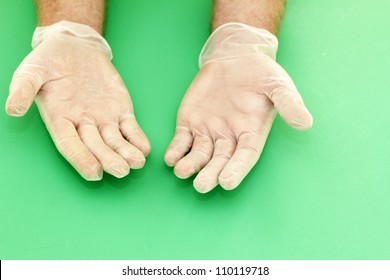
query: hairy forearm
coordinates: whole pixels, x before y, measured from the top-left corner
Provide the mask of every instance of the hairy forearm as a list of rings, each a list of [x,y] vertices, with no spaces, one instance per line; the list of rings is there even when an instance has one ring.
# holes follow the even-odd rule
[[[103,31],[105,4],[105,0],[35,0],[37,11],[38,22],[39,26],[45,26],[50,25],[62,20],[70,21],[87,25],[93,28],[101,34]]]
[[[214,30],[224,23],[233,22],[241,22],[256,27],[266,29],[272,33],[277,34],[283,13],[285,4],[287,0],[214,0],[213,13],[211,24],[212,31]]]

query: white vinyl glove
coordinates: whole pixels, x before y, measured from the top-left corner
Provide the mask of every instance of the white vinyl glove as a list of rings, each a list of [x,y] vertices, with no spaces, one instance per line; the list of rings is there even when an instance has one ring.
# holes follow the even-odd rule
[[[112,56],[111,49],[103,37],[93,29],[85,25],[66,21],[62,21],[47,27],[38,27],[34,33],[32,45],[34,50],[24,59],[14,74],[10,87],[10,91],[6,106],[6,112],[12,116],[23,116],[35,100],[42,118],[58,150],[86,180],[101,180],[103,170],[119,178],[127,175],[131,168],[141,168],[145,162],[145,157],[149,152],[150,146],[148,141],[135,119],[131,99],[124,83],[111,62]]]
[[[276,37],[264,29],[259,29],[240,23],[228,23],[215,30],[206,43],[200,55],[199,62],[200,71],[189,88],[183,99],[178,112],[176,132],[165,154],[165,162],[170,166],[174,166],[174,172],[180,178],[187,178],[199,171],[194,181],[194,187],[200,192],[208,192],[219,184],[226,190],[230,190],[238,186],[254,165],[259,158],[276,115],[275,107],[285,121],[292,127],[302,130],[310,128],[313,121],[311,115],[305,106],[292,80],[282,67],[275,62],[278,42]]]

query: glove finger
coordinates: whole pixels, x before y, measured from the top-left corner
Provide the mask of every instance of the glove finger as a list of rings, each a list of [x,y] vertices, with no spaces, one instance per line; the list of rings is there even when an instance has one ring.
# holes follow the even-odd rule
[[[174,172],[177,177],[184,179],[189,177],[196,173],[208,163],[212,156],[213,150],[213,143],[210,137],[204,136],[195,136],[191,151],[184,157],[177,162],[174,168]]]
[[[311,128],[313,121],[312,116],[304,104],[303,100],[296,87],[293,81],[288,74],[279,64],[273,63],[272,72],[274,73],[263,85],[265,94],[273,103],[282,118],[287,124],[296,129],[303,130]]]
[[[269,95],[269,97],[274,104],[279,113],[285,122],[292,127],[301,130],[305,130],[311,128],[313,121],[312,116],[308,110],[305,106],[301,97],[297,90],[294,88],[282,86],[274,89],[272,91]]]
[[[137,148],[124,139],[118,127],[114,125],[105,125],[100,128],[100,133],[105,143],[109,147],[121,156],[128,163],[131,168],[135,169],[139,169],[143,167],[145,163],[145,157],[143,153]]]
[[[216,139],[214,146],[214,153],[212,158],[202,170],[198,174],[194,181],[194,186],[197,191],[201,193],[205,193],[210,191],[215,188],[218,184],[218,178],[221,172],[231,158],[236,148],[236,142],[229,139]]]
[[[45,68],[39,64],[34,61],[30,61],[32,57],[27,57],[17,69],[14,74],[10,85],[9,94],[8,98],[6,102],[6,111],[8,115],[15,116],[23,116],[28,110],[33,102],[35,97],[40,89],[46,81],[45,72]]]
[[[121,178],[129,174],[130,168],[126,161],[119,155],[106,145],[103,140],[98,130],[94,124],[88,123],[81,123],[78,128],[78,132],[82,141],[92,153],[99,161],[105,171],[110,174],[116,177]]]
[[[150,144],[148,139],[140,127],[134,116],[131,116],[121,120],[120,125],[120,130],[122,134],[128,142],[129,142],[143,153],[145,157],[149,154],[151,149]]]
[[[176,129],[175,134],[165,153],[164,158],[165,161],[168,166],[173,166],[189,151],[191,147],[193,142],[193,138],[192,134],[188,128],[183,126],[177,126]]]
[[[53,124],[52,129],[48,129],[56,146],[59,151],[64,157],[80,174],[84,178],[89,181],[96,181],[102,179],[102,168],[98,160],[94,156],[88,149],[81,140],[73,123],[65,119],[61,119]]]
[[[237,147],[232,157],[226,165],[219,176],[218,180],[221,187],[227,190],[231,190],[237,187],[259,159],[261,153],[268,135],[271,125],[267,125],[262,131],[261,133],[253,132],[247,132],[240,135],[238,142]]]

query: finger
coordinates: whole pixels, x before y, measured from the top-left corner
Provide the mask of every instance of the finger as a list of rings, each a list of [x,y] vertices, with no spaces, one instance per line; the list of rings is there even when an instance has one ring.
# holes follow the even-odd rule
[[[106,145],[100,135],[95,125],[86,123],[79,125],[78,132],[82,141],[92,153],[99,161],[105,171],[110,174],[116,177],[121,178],[125,176],[130,172],[130,168],[126,161],[119,155]]]
[[[30,57],[27,57],[21,64],[17,69],[14,74],[10,85],[9,94],[8,98],[6,102],[6,112],[11,116],[23,116],[27,112],[31,105],[36,95],[46,80],[45,68],[36,62]]]
[[[273,99],[271,99],[284,121],[292,127],[301,130],[305,130],[311,128],[313,122],[313,118],[308,110],[305,106],[298,92],[287,88],[279,88],[273,91]]]
[[[174,168],[174,172],[176,176],[182,179],[188,178],[197,172],[202,168],[210,161],[213,151],[213,143],[210,137],[202,136],[196,136],[194,140],[192,148],[190,152],[184,157],[177,162]]]
[[[88,149],[80,139],[76,129],[73,124],[67,120],[63,119],[54,123],[53,128],[49,131],[56,146],[59,151],[64,157],[80,174],[84,178],[89,181],[96,181],[102,179],[102,168],[98,160],[94,156]]]
[[[148,139],[140,127],[134,116],[132,116],[122,120],[120,123],[120,130],[122,134],[131,144],[137,148],[143,153],[145,157],[149,154],[151,149],[150,144]]]
[[[243,179],[249,172],[255,164],[259,158],[269,132],[270,126],[267,126],[266,131],[262,131],[262,133],[251,132],[247,132],[240,135],[238,142],[237,147],[232,157],[226,165],[219,176],[218,180],[220,185],[226,190],[230,190],[236,188],[240,184]]]
[[[123,137],[119,130],[119,128],[113,125],[106,125],[100,128],[100,133],[106,145],[119,154],[122,158],[126,160],[130,167],[134,169],[138,169],[143,167],[145,163],[145,158],[143,153],[138,149],[131,144],[126,140]]]
[[[192,145],[193,139],[192,133],[190,131],[187,127],[181,126],[177,126],[176,129],[175,134],[171,142],[166,150],[164,158],[165,161],[168,166],[174,166],[190,149]]]
[[[236,147],[236,143],[229,139],[218,139],[215,141],[214,152],[213,157],[205,167],[201,170],[197,176],[194,181],[194,186],[197,191],[201,193],[205,193],[210,191],[218,185],[218,178],[221,172],[231,158],[233,154]]]
[[[301,130],[305,130],[311,128],[313,121],[313,117],[305,106],[301,96],[297,90],[292,80],[289,78],[287,73],[283,69],[283,71],[287,77],[273,82],[277,84],[277,86],[273,86],[272,90],[266,93],[274,105],[285,122],[294,128]]]

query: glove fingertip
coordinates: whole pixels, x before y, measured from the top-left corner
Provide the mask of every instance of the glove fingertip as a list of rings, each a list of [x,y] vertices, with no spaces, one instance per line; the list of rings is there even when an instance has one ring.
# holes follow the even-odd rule
[[[227,176],[223,174],[221,174],[218,179],[218,181],[221,187],[224,189],[229,191],[235,189],[239,185],[241,181],[238,180],[235,176],[231,175]]]
[[[289,125],[294,128],[300,130],[306,130],[310,129],[313,125],[313,118],[311,114],[307,111],[306,113],[299,116],[289,118],[287,121],[288,125]]]
[[[25,105],[19,104],[20,105],[7,104],[5,110],[6,108],[6,113],[10,116],[19,117],[24,116],[28,110],[29,107]]]
[[[28,110],[33,102],[35,97],[35,92],[31,90],[30,86],[16,84],[12,84],[10,88],[10,93],[8,98],[6,102],[6,107],[5,109],[7,114],[11,116],[15,116],[17,117],[25,115]]]
[[[304,104],[301,99],[289,99],[285,98],[283,104],[279,104],[278,109],[280,115],[285,122],[290,126],[295,129],[300,130],[307,130],[311,128],[313,124],[313,118],[311,114]]]
[[[103,176],[103,172],[101,169],[100,171],[89,174],[82,174],[82,176],[85,180],[90,181],[98,181],[102,180]]]
[[[212,190],[212,189],[217,185],[213,183],[208,176],[202,175],[204,176],[197,176],[194,181],[193,184],[194,187],[197,192],[202,193],[206,193]]]
[[[171,151],[167,151],[164,156],[164,160],[167,166],[172,167],[176,164],[177,160],[176,159],[172,153]]]

